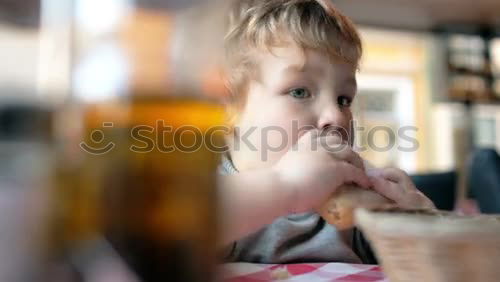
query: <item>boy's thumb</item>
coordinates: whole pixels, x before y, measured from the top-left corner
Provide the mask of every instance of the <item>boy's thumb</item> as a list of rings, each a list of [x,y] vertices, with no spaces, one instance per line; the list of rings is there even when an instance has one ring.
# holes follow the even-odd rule
[[[311,129],[307,131],[301,136],[300,136],[297,142],[297,143],[301,143],[310,144],[314,141],[320,137],[320,130],[316,129]]]

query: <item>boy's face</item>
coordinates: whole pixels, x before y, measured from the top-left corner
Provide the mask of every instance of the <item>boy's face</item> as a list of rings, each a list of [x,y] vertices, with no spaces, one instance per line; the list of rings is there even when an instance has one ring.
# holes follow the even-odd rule
[[[349,139],[350,125],[352,115],[350,105],[357,91],[355,75],[356,68],[350,64],[338,61],[332,63],[328,56],[320,52],[312,50],[304,50],[292,43],[284,47],[272,48],[270,52],[258,52],[256,58],[260,71],[258,79],[250,81],[247,94],[247,100],[244,108],[236,125],[239,137],[244,137],[238,144],[238,150],[233,144],[232,159],[239,170],[267,167],[279,160],[306,131],[313,128],[336,130],[337,134],[341,135],[344,141],[353,142]]]

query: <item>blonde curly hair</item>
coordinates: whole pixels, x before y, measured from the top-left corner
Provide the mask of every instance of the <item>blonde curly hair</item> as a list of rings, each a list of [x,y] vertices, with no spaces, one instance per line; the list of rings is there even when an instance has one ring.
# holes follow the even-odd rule
[[[349,63],[357,67],[362,54],[362,46],[360,37],[353,23],[336,9],[330,0],[233,0],[229,13],[227,34],[224,39],[225,55],[225,70],[226,86],[229,92],[233,105],[240,109],[245,102],[244,95],[249,79],[258,77],[256,63],[252,56],[252,52],[256,50],[266,50],[270,52],[270,48],[293,43],[304,49],[314,49],[328,55],[332,60],[339,59]]]

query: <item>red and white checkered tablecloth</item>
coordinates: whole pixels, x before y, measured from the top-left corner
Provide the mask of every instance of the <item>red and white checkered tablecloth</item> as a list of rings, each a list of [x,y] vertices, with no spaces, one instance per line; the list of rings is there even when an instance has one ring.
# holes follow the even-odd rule
[[[327,281],[331,282],[335,281],[350,282],[388,282],[379,266],[371,265],[363,265],[340,263],[319,263],[274,265],[267,264],[235,263],[223,264],[219,270],[219,281],[230,282],[246,282],[277,281],[275,280],[300,282],[311,281]]]

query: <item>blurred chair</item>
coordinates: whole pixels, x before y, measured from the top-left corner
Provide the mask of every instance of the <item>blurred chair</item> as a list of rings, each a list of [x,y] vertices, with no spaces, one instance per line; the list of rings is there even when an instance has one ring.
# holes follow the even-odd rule
[[[413,175],[411,177],[417,188],[424,194],[433,201],[437,208],[441,210],[448,210],[450,211],[454,209],[455,200],[456,192],[456,172],[445,172],[443,173],[436,173]]]
[[[480,210],[483,213],[500,213],[500,157],[494,149],[480,149],[473,154],[469,169],[469,176],[468,185],[471,196],[476,199]]]

